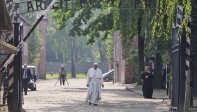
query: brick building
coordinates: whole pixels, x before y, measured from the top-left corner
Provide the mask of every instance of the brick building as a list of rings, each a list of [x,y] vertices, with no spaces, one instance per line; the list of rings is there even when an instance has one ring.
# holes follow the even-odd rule
[[[44,79],[46,79],[46,38],[47,28],[47,24],[48,18],[43,18],[40,23],[39,22],[38,28],[41,33],[43,39],[43,43],[40,51],[40,61],[38,67],[39,74],[39,78]]]
[[[118,31],[114,33],[114,59],[113,63],[114,71],[114,81],[117,82],[128,84],[133,82],[134,74],[133,67],[131,63],[128,63],[123,59],[122,52],[123,54],[122,50],[121,39],[119,33],[119,31]],[[124,49],[129,52],[130,49],[133,48],[137,48],[137,45],[138,41],[137,37],[134,37],[129,48],[128,46],[128,49]]]

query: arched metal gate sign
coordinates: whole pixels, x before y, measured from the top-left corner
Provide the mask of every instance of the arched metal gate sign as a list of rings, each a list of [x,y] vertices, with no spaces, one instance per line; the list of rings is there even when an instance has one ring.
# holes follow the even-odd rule
[[[74,8],[69,5],[73,3],[73,1],[75,2],[74,5],[75,6],[74,9],[80,9],[85,8],[92,5],[100,3],[104,3],[111,4],[113,7],[115,0],[59,0],[54,3],[54,5],[50,8],[52,9],[56,9],[67,10],[71,10]],[[13,3],[17,9],[17,13],[20,14],[22,14],[30,12],[38,11],[42,10],[46,10],[47,6],[50,4],[51,0],[33,0],[31,1],[21,2],[17,3]],[[140,5],[143,2],[140,0],[131,0],[133,1],[133,5],[127,10],[139,10],[156,9],[154,2],[151,0],[145,0],[143,9]],[[124,0],[119,0],[119,8],[122,9],[127,9],[122,5],[124,2]],[[25,9],[19,8],[21,7],[26,7]]]

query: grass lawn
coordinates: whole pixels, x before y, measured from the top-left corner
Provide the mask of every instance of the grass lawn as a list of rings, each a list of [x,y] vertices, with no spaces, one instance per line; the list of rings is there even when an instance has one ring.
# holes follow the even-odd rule
[[[59,74],[57,73],[52,74],[52,75],[47,73],[46,75],[46,79],[58,79],[59,78]],[[80,78],[78,79],[83,78],[87,78],[86,75],[81,73],[82,74],[76,74],[76,78]],[[71,74],[67,74],[67,78],[71,78]]]

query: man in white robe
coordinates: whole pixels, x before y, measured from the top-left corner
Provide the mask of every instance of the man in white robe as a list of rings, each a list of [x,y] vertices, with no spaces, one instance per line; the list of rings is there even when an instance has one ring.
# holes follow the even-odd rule
[[[98,68],[98,64],[96,63],[94,63],[93,68],[89,69],[88,71],[87,78],[87,82],[88,92],[86,102],[89,103],[90,106],[92,104],[96,106],[97,104],[98,106],[98,102],[101,98],[101,86],[104,87],[103,79],[103,75],[101,70]]]

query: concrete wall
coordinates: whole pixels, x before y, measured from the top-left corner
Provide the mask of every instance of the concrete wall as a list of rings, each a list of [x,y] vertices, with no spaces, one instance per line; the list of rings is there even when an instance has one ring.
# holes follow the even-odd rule
[[[93,66],[93,62],[79,62],[75,63],[76,74],[77,73],[87,73],[88,70]],[[47,62],[46,65],[46,73],[58,73],[62,64],[61,62]],[[107,68],[107,63],[103,62],[103,63],[101,62],[99,63],[98,64],[98,69],[99,67],[102,71],[104,73],[108,71]],[[62,63],[65,65],[65,70],[66,68],[67,73],[71,73],[71,62]]]

